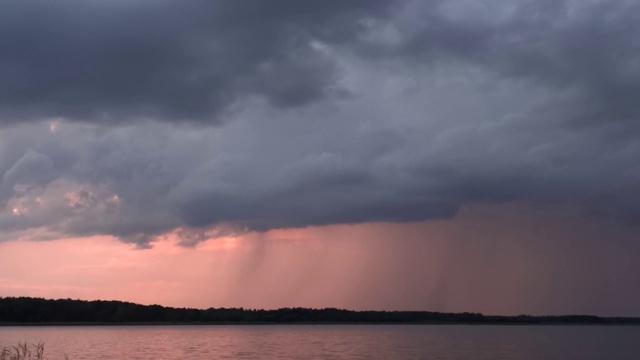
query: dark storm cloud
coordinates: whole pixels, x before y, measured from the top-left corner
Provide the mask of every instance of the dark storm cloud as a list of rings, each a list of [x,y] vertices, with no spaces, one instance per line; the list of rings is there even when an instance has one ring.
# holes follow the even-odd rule
[[[319,2],[279,1],[145,1],[90,1],[66,0],[53,2],[37,0],[10,0],[0,3],[0,123],[9,123],[33,119],[58,117],[95,122],[120,122],[138,118],[149,118],[171,121],[185,120],[215,122],[239,98],[253,95],[262,96],[276,108],[298,107],[327,97],[344,95],[335,84],[336,76],[334,63],[313,46],[313,41],[336,43],[352,41],[361,30],[360,21],[381,16],[391,4],[384,1],[325,1]]]
[[[640,95],[640,4],[622,1],[450,1],[426,2],[317,1],[126,2],[66,2],[48,6],[32,1],[2,3],[8,20],[0,23],[3,44],[16,50],[2,53],[1,109],[4,123],[60,116],[74,121],[19,123],[0,132],[0,220],[4,238],[110,234],[145,248],[158,235],[177,229],[183,245],[192,246],[215,234],[286,227],[379,221],[404,222],[450,217],[466,204],[527,203],[564,204],[596,219],[613,218],[632,225],[640,220],[639,108],[634,99]],[[184,120],[218,123],[222,113],[229,121],[217,127],[175,125]],[[330,97],[347,95],[348,101],[335,101]]]
[[[568,92],[565,101],[556,105],[566,108],[561,121],[582,124],[606,123],[612,121],[636,121],[640,115],[640,106],[637,100],[640,96],[640,9],[640,2],[617,0],[608,1],[526,0],[513,2],[503,1],[437,1],[426,5],[418,2],[408,7],[414,11],[402,15],[403,23],[395,23],[396,40],[389,42],[382,38],[373,38],[359,50],[375,57],[409,59],[421,65],[441,65],[445,62],[478,66],[507,79],[517,78]]]

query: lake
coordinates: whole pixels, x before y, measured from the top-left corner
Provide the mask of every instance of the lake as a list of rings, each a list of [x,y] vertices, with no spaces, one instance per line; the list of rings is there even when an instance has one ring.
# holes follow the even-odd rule
[[[208,325],[204,326],[154,326],[0,327],[0,346],[8,346],[26,341],[30,343],[44,342],[45,346],[45,358],[49,360],[63,359],[66,353],[70,360],[93,359],[276,359],[440,359],[447,360],[492,359],[638,359],[640,352],[640,326],[595,326],[437,325]]]

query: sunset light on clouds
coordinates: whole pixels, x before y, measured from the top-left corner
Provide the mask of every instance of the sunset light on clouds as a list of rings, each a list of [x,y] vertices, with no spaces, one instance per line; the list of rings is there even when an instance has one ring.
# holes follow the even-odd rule
[[[461,1],[168,1],[140,2],[11,0],[0,3],[0,202],[0,296],[119,300],[182,307],[230,307],[263,308],[300,307],[394,310],[470,311],[497,314],[543,314],[582,313],[617,316],[640,316],[640,140],[640,21],[640,5],[632,1]]]

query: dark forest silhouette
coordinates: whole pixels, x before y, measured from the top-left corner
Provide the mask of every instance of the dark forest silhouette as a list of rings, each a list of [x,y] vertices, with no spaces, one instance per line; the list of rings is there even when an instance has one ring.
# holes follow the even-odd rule
[[[585,315],[543,316],[488,316],[477,313],[447,313],[420,311],[355,311],[332,308],[318,309],[296,308],[284,308],[276,310],[261,310],[238,308],[211,308],[204,310],[197,309],[164,307],[159,305],[143,305],[119,301],[89,301],[66,299],[51,300],[40,298],[18,297],[0,298],[0,324],[124,324],[146,323],[167,324],[230,323],[414,323],[437,324],[481,324],[485,323],[498,324],[640,324],[640,318],[622,317],[601,317]]]

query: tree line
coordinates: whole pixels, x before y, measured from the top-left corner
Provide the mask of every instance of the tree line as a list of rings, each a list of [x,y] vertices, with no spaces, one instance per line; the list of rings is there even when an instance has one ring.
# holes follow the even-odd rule
[[[423,311],[356,311],[332,308],[317,309],[301,308],[284,308],[273,310],[234,308],[219,308],[199,309],[166,307],[158,305],[144,305],[119,301],[90,301],[66,299],[53,300],[27,297],[0,297],[0,323],[5,324],[124,324],[147,323],[169,324],[226,323],[411,323],[434,324],[480,324],[484,323],[499,324],[640,324],[640,318],[622,317],[611,318],[583,315],[543,316],[489,316],[478,313],[447,313]]]

